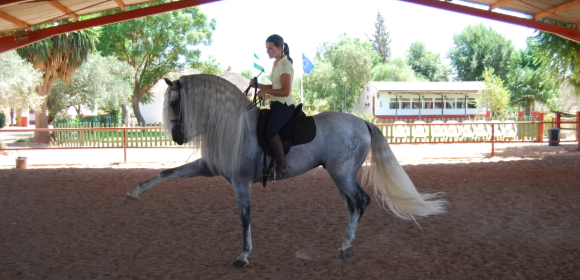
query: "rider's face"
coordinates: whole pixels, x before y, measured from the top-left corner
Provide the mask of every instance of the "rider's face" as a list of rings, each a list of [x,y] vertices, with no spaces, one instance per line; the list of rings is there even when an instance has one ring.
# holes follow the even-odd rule
[[[281,56],[282,51],[282,47],[276,47],[273,43],[269,42],[266,42],[266,47],[269,58],[277,58]]]

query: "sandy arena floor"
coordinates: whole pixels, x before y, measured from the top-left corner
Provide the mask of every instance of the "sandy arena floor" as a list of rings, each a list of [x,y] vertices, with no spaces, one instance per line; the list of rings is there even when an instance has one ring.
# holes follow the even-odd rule
[[[244,269],[233,268],[230,264],[242,250],[242,236],[232,186],[224,178],[181,179],[163,183],[147,192],[139,204],[122,206],[119,198],[136,184],[155,175],[163,169],[133,168],[38,168],[24,170],[0,169],[0,279],[312,279],[316,278],[337,279],[580,279],[580,153],[561,155],[484,159],[420,160],[403,166],[420,191],[428,193],[443,192],[450,203],[448,213],[418,220],[423,230],[413,223],[396,218],[383,209],[373,199],[361,221],[357,237],[357,251],[350,260],[334,259],[347,223],[347,212],[326,171],[320,167],[298,177],[268,185],[265,189],[254,183],[252,206],[253,213],[252,229],[254,250],[250,257],[250,266]]]

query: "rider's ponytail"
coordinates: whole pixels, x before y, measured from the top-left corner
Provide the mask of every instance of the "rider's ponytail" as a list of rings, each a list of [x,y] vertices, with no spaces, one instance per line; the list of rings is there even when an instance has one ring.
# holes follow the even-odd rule
[[[287,57],[289,61],[290,61],[292,65],[293,63],[293,61],[291,57],[290,56],[290,52],[289,47],[287,43],[284,43],[284,53]]]
[[[285,41],[283,39],[280,35],[274,34],[270,36],[269,36],[266,41],[267,42],[273,43],[276,47],[282,47],[284,55],[286,55],[288,59],[292,64],[293,62],[293,61],[290,56],[290,53],[288,44],[283,42]]]

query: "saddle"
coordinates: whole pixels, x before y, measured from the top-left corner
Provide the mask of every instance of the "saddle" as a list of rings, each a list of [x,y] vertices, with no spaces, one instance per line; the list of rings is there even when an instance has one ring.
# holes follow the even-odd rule
[[[313,117],[307,117],[302,109],[302,103],[296,107],[296,108],[293,116],[283,128],[278,133],[284,148],[284,153],[288,154],[292,145],[293,146],[309,143],[316,137],[316,125]],[[257,124],[257,135],[259,144],[266,156],[274,157],[273,156],[266,134],[266,128],[272,111],[268,109],[262,109],[259,114],[259,118]]]

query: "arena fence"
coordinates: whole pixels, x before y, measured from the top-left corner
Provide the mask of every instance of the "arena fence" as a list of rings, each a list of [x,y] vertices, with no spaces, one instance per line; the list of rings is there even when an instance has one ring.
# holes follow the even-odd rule
[[[570,130],[577,130],[580,126],[580,112],[577,112],[577,117],[575,121],[562,121],[556,122],[503,120],[505,121],[465,121],[461,122],[452,120],[445,122],[434,121],[430,123],[417,122],[409,123],[399,120],[392,123],[379,123],[375,124],[391,144],[460,143],[491,143],[491,156],[495,155],[494,143],[525,142],[544,142],[545,129],[552,127],[560,127],[564,124],[570,126]],[[125,127],[110,127],[98,124],[63,124],[63,126],[50,129],[2,130],[4,132],[49,131],[55,139],[55,146],[44,148],[22,148],[0,149],[0,151],[5,150],[61,149],[91,149],[114,148],[124,150],[124,161],[127,161],[127,149],[134,148],[180,148],[185,147],[174,143],[169,135],[157,124],[149,124],[133,125]],[[580,139],[577,133],[576,140],[560,140],[547,142],[577,142],[580,151]]]
[[[54,140],[54,145],[60,147],[162,147],[166,147],[179,146],[172,140],[171,135],[167,134],[161,127],[161,123],[133,123],[126,125],[91,122],[83,123],[62,123],[53,125],[55,129],[67,129],[74,128],[83,130],[57,130],[50,132]],[[99,130],[92,129],[99,128]]]

